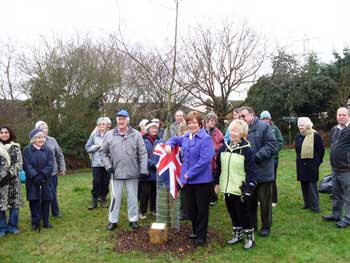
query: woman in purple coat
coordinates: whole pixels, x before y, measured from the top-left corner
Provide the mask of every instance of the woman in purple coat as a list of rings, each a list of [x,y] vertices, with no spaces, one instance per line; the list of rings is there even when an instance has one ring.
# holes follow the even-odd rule
[[[212,183],[213,179],[212,174],[211,164],[214,154],[214,147],[211,138],[202,127],[202,118],[199,112],[193,111],[186,116],[186,122],[188,126],[188,131],[183,137],[173,137],[168,140],[165,150],[170,153],[172,147],[178,145],[182,147],[183,161],[180,179],[182,183],[186,209],[188,212],[192,225],[193,232],[188,237],[194,240],[195,245],[203,245],[206,241],[208,223],[209,205],[210,196],[212,189]]]

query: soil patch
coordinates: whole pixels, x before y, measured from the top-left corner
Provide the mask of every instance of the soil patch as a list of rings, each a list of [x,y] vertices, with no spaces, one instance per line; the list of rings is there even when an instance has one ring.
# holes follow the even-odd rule
[[[119,253],[126,253],[132,251],[140,251],[152,254],[152,253],[167,252],[179,257],[187,255],[191,253],[198,248],[193,244],[192,240],[188,239],[187,237],[192,231],[192,226],[189,224],[181,224],[180,231],[176,233],[175,231],[171,230],[168,233],[168,242],[162,245],[154,245],[149,242],[149,226],[143,226],[136,230],[132,231],[133,230],[118,233],[116,243],[116,251]],[[222,247],[225,242],[222,237],[213,230],[209,229],[208,232],[208,244],[212,243],[219,243]]]

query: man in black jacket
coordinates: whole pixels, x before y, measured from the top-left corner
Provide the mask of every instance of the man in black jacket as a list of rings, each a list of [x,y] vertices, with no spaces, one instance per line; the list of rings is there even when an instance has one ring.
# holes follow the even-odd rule
[[[327,221],[337,221],[336,225],[340,228],[344,228],[350,225],[350,131],[349,122],[350,124],[349,109],[342,107],[337,110],[337,119],[338,125],[334,126],[331,130],[330,160],[333,172],[332,185],[333,185],[332,190],[333,206],[331,215],[322,216],[323,219]],[[342,216],[342,209],[344,206],[344,216]]]
[[[251,148],[255,156],[255,161],[257,165],[257,172],[258,176],[257,181],[257,186],[249,205],[249,209],[252,216],[253,224],[257,229],[257,206],[259,200],[261,207],[261,229],[259,235],[266,238],[270,233],[270,229],[272,222],[272,186],[274,179],[274,156],[277,152],[278,146],[277,142],[273,134],[271,126],[265,122],[260,120],[256,117],[253,108],[246,106],[240,107],[240,119],[244,120],[249,125],[248,140],[251,144]]]

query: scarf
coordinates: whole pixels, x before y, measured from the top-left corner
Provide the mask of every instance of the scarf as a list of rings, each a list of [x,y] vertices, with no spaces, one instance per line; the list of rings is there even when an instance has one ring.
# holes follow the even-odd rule
[[[0,144],[0,156],[4,157],[6,161],[8,166],[12,165],[11,164],[11,159],[6,148],[5,147],[1,141]]]
[[[317,131],[311,128],[311,129],[306,130],[304,134],[301,134],[305,136],[304,140],[302,144],[301,151],[301,159],[313,159],[314,157],[314,135]]]

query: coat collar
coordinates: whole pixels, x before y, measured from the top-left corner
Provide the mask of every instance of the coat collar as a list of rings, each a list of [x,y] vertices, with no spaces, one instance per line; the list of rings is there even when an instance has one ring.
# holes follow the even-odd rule
[[[193,136],[196,137],[203,138],[205,136],[209,136],[205,130],[206,129],[202,128]],[[188,132],[183,136],[188,137],[190,137],[190,134],[192,133]]]

